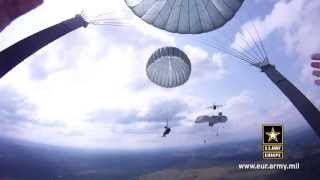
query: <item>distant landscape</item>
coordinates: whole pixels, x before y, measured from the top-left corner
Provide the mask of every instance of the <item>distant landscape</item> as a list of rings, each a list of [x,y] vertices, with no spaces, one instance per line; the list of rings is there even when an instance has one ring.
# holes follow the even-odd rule
[[[10,139],[0,139],[0,180],[52,180],[56,179],[63,180],[133,180],[137,179],[146,180],[171,180],[169,179],[194,180],[229,179],[272,179],[276,178],[287,179],[318,179],[320,172],[320,142],[313,134],[304,132],[290,136],[286,140],[285,152],[286,159],[283,161],[270,161],[275,163],[296,162],[300,162],[302,169],[294,171],[260,171],[238,170],[238,163],[266,162],[261,159],[261,142],[256,140],[218,145],[208,145],[196,148],[166,149],[154,151],[130,151],[84,150],[44,145]]]

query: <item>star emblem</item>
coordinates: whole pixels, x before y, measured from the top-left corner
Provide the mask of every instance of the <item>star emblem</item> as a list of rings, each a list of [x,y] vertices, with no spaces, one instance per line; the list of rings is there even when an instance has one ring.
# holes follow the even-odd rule
[[[268,139],[268,143],[272,141],[273,140],[276,142],[278,142],[277,136],[280,135],[280,132],[276,132],[274,129],[274,128],[273,126],[270,132],[266,132],[266,136],[267,134],[269,138]]]

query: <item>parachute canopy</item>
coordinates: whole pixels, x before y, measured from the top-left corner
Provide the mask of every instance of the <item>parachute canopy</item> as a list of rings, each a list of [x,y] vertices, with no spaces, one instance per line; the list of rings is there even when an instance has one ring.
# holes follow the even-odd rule
[[[204,115],[197,117],[195,123],[200,123],[214,121],[214,118],[210,116]]]
[[[191,72],[191,64],[189,59],[186,54],[179,49],[174,47],[164,47],[155,51],[151,56],[148,61],[146,68],[146,72],[149,79],[154,83],[162,87],[171,88],[179,86],[185,83],[189,79]]]
[[[161,29],[171,32],[175,33],[188,34],[197,34],[211,31],[216,29],[222,26],[230,20],[234,16],[241,6],[244,0],[125,0],[130,9],[139,17],[146,22]]]

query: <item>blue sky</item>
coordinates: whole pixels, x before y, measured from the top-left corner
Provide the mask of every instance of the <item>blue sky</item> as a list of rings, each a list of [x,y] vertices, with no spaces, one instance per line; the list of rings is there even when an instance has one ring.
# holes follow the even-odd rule
[[[195,41],[195,37],[172,34],[153,27],[136,18],[122,0],[115,1],[55,0],[47,0],[41,7],[18,19],[0,34],[0,49],[3,49],[17,41],[40,30],[73,16],[83,10],[91,17],[104,12],[113,12],[110,16],[119,18],[134,25],[121,28],[89,25],[86,29],[79,29],[52,43],[29,58],[0,80],[0,121],[2,125],[0,131],[1,136],[18,138],[42,143],[91,148],[128,149],[192,146],[202,144],[205,136],[209,143],[231,142],[251,138],[260,138],[261,123],[284,123],[287,131],[306,128],[310,130],[304,119],[270,80],[258,69]],[[221,29],[196,37],[206,39],[221,38],[230,46],[237,40],[237,34],[249,21],[246,12],[250,12],[265,44],[272,64],[309,97],[316,106],[320,106],[319,88],[313,84],[309,57],[311,53],[320,52],[320,41],[315,40],[320,33],[318,17],[320,16],[320,3],[316,0],[267,1],[257,0],[245,2],[237,15]],[[191,60],[193,71],[189,81],[183,86],[173,89],[163,89],[151,83],[145,73],[145,65],[152,52],[163,46],[176,46],[185,51]],[[217,128],[210,128],[206,125],[195,125],[194,120],[199,115],[210,113],[204,108],[213,102],[225,104],[222,112],[230,117],[226,124],[220,125],[220,137],[215,136]],[[168,138],[160,138],[165,123],[164,116],[172,119],[170,123],[173,127],[172,135]]]

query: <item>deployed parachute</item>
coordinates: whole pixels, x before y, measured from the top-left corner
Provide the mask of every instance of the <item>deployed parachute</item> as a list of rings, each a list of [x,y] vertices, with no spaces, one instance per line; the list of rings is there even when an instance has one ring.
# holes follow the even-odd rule
[[[183,84],[189,79],[191,72],[191,64],[189,59],[185,53],[179,49],[174,47],[164,47],[155,51],[151,56],[148,61],[146,68],[146,72],[149,79],[154,83],[162,87],[169,88],[175,87],[179,86]]]
[[[228,22],[237,12],[245,0],[125,0],[126,3],[133,12],[139,17],[146,22],[161,29],[171,32],[175,33],[188,34],[196,34],[208,32],[216,29],[222,26]]]
[[[220,112],[219,115],[215,116],[217,115],[210,116],[206,115],[202,115],[198,117],[197,117],[195,122],[196,124],[201,123],[208,123],[210,127],[212,127],[216,124],[220,123],[224,123],[228,121],[228,117],[224,115]]]

